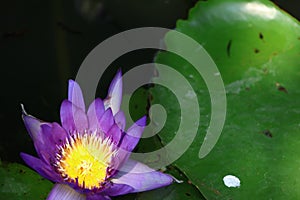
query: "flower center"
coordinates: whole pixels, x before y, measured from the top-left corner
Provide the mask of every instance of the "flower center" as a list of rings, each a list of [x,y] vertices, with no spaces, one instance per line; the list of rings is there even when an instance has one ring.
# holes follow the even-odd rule
[[[55,165],[58,171],[64,179],[69,182],[75,183],[79,186],[84,189],[94,189],[101,188],[109,175],[109,169],[111,165],[111,161],[116,152],[114,145],[110,139],[105,137],[104,141],[101,136],[95,132],[90,134],[88,133],[80,134],[76,134],[68,139],[64,145],[58,147],[59,151],[56,155],[56,161]]]

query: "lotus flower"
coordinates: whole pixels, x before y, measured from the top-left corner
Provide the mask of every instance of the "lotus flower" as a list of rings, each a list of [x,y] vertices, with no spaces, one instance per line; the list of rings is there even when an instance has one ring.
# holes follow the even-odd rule
[[[83,95],[79,85],[73,80],[69,80],[68,95],[68,99],[63,101],[60,110],[61,125],[55,122],[51,123],[42,121],[26,113],[23,107],[23,112],[22,116],[26,127],[34,143],[38,158],[21,152],[21,156],[27,164],[45,178],[50,180],[56,183],[47,198],[49,200],[57,199],[62,200],[79,200],[83,199],[94,200],[111,199],[109,197],[150,190],[171,184],[173,180],[171,176],[158,171],[155,171],[143,164],[129,158],[130,154],[137,144],[141,136],[146,124],[146,117],[142,117],[125,132],[125,118],[124,113],[120,110],[120,106],[122,99],[122,75],[120,70],[109,87],[108,96],[103,102],[100,98],[95,99],[86,111]]]

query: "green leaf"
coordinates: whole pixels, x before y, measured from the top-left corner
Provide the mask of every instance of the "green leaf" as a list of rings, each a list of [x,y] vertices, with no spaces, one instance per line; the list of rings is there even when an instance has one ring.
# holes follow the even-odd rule
[[[268,1],[251,1],[231,0],[225,1],[209,0],[199,2],[190,12],[188,20],[182,20],[177,23],[177,30],[193,38],[205,48],[217,65],[226,87],[227,105],[227,113],[225,125],[217,144],[207,156],[201,160],[198,156],[200,147],[204,140],[211,116],[211,100],[203,79],[185,58],[181,58],[169,52],[162,52],[157,55],[156,62],[170,66],[179,71],[191,85],[197,96],[201,115],[199,128],[195,139],[189,149],[174,164],[191,180],[207,199],[300,199],[300,193],[300,162],[299,158],[300,152],[300,103],[297,99],[300,99],[300,27],[297,21]],[[175,95],[168,88],[159,86],[152,89],[153,104],[159,103],[165,107],[168,117],[165,125],[159,135],[164,145],[170,143],[178,133],[177,131],[182,118],[182,110]],[[181,87],[180,82],[169,75],[162,67],[157,66],[160,82],[169,85]],[[223,181],[223,177],[230,174],[239,178],[241,182],[240,187],[227,187]],[[174,46],[183,47],[179,40],[167,34],[165,41],[167,49]],[[193,113],[195,108],[188,105],[183,105],[187,112]],[[189,49],[191,54],[197,52],[195,49]]]
[[[241,79],[246,70],[252,67],[261,67],[265,65],[269,65],[276,60],[283,54],[294,49],[294,51],[299,51],[300,36],[299,35],[299,22],[281,10],[269,1],[263,0],[258,1],[248,0],[227,0],[225,1],[213,0],[203,2],[201,1],[190,11],[188,20],[179,20],[177,24],[176,30],[186,34],[200,43],[211,56],[218,67],[224,79],[225,83],[229,83]],[[296,70],[296,65],[288,67],[288,70]]]
[[[43,178],[35,172],[28,168],[20,164],[14,163],[10,163],[8,164],[1,164],[0,169],[0,193],[1,199],[12,200],[18,200],[16,199],[22,200],[27,199],[38,200],[38,199],[42,200],[46,198],[53,185],[51,182]]]

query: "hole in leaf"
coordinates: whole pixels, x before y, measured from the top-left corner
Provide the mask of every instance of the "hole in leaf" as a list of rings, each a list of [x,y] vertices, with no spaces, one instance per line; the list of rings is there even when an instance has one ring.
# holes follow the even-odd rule
[[[265,130],[261,132],[266,136],[270,138],[274,137],[273,136],[270,130]]]
[[[262,41],[264,37],[262,33],[260,31],[259,36],[259,37]]]
[[[278,91],[282,91],[283,92],[288,93],[287,89],[280,84],[281,83],[276,83],[276,88],[277,86]]]
[[[191,194],[189,193],[184,193],[188,196],[191,196]]]

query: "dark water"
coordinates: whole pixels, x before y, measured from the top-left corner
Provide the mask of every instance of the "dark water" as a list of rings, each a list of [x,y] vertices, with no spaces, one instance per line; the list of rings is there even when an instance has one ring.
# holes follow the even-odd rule
[[[84,59],[92,49],[105,39],[117,33],[134,27],[151,26],[158,26],[173,28],[177,18],[186,18],[187,12],[194,2],[181,1],[182,6],[173,10],[167,7],[172,6],[173,2],[152,1],[161,10],[160,17],[153,6],[148,14],[138,18],[139,13],[148,9],[146,4],[139,3],[136,7],[115,1],[76,0],[72,1],[49,0],[45,1],[19,1],[13,0],[1,2],[0,11],[0,23],[1,99],[0,120],[1,124],[0,155],[1,160],[12,161],[21,161],[18,153],[22,151],[34,154],[34,148],[21,119],[21,108],[19,104],[23,103],[28,113],[46,121],[59,121],[59,108],[63,99],[67,97],[67,85],[68,79],[75,78],[78,69]],[[155,50],[143,50],[142,51],[128,54],[123,56],[112,64],[99,86],[98,96],[104,97],[110,80],[118,67],[122,67],[124,71],[133,66],[147,62],[152,62]],[[85,11],[84,6],[89,1],[92,6]],[[119,17],[120,14],[129,17]]]

